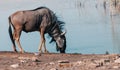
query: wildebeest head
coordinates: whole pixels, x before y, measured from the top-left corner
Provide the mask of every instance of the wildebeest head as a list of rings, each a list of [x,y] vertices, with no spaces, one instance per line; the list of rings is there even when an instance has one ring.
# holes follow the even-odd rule
[[[58,52],[60,49],[60,53],[65,53],[66,45],[66,40],[65,33],[67,32],[65,32],[61,33],[57,38],[56,41],[56,45],[57,47],[56,48]]]
[[[64,22],[57,19],[54,19],[55,21],[52,26],[49,32],[48,31],[49,35],[49,36],[53,37],[52,38],[50,42],[50,43],[55,42],[56,44],[56,50],[59,51],[61,52],[59,53],[65,53],[66,47],[66,39],[65,35],[66,33],[66,29],[64,27],[65,22],[64,24]],[[62,33],[63,29],[65,29],[64,33],[63,31]]]

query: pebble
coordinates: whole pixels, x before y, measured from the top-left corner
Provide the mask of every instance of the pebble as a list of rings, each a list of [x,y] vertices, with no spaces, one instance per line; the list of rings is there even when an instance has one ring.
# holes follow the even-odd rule
[[[52,70],[59,70],[55,68],[51,68],[53,69],[49,69]]]
[[[14,68],[18,68],[19,66],[19,64],[12,64],[14,65],[10,65],[10,67]]]
[[[81,63],[82,65],[82,61],[77,61],[76,63],[80,65]]]
[[[19,60],[30,60],[30,58],[28,57],[18,57]]]
[[[29,61],[29,60],[34,62],[38,62],[39,61],[37,57],[31,57],[33,58],[27,57],[18,57],[19,60],[21,60],[19,61],[23,63]]]
[[[53,62],[48,63],[51,65],[52,65],[56,64]]]
[[[37,57],[32,57],[32,59],[31,60],[35,62],[38,62],[39,61]]]
[[[120,58],[119,58],[114,61],[116,63],[120,63]]]
[[[110,59],[106,59],[105,58],[104,63],[110,63]]]
[[[99,67],[101,65],[93,63],[89,63],[88,66],[88,67],[93,68]]]
[[[83,64],[82,61],[76,61],[78,62],[73,62],[71,63],[75,66],[79,66]]]
[[[39,56],[41,56],[41,53],[34,53],[34,55]]]
[[[73,66],[73,64],[71,63],[59,63],[58,66],[62,68],[68,68]]]
[[[21,63],[27,63],[27,61],[25,60],[20,60]]]
[[[118,66],[113,66],[114,69],[118,69],[120,67]]]
[[[69,61],[67,60],[59,60],[58,63],[69,63]]]

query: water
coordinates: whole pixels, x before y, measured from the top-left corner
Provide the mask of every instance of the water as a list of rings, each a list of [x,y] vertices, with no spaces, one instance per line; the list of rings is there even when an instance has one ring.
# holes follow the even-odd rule
[[[119,19],[120,17],[118,13],[114,8],[110,8],[109,0],[71,0],[73,1],[67,0],[25,0],[17,0],[13,1],[9,0],[5,0],[0,2],[0,25],[0,51],[11,51],[12,49],[12,45],[11,41],[9,37],[8,30],[8,16],[15,12],[16,11],[20,10],[24,10],[33,9],[41,6],[45,6],[49,8],[55,12],[59,19],[65,22],[66,24],[65,26],[67,30],[67,35],[66,33],[67,41],[67,47],[66,52],[69,53],[74,53],[95,54],[104,54],[106,51],[110,53],[120,53],[120,43],[119,45],[120,39],[120,23],[119,25],[120,20]],[[22,32],[21,39],[20,38],[22,46],[27,52],[38,52],[38,47],[40,40],[40,35],[38,32],[26,33]],[[56,52],[55,44],[54,43],[50,44],[49,43],[50,40],[46,34],[47,44],[46,42],[47,49],[51,52]]]

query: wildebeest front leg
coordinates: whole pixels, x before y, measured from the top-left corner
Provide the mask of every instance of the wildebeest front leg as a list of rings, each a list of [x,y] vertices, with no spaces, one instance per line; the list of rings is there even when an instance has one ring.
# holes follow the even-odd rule
[[[42,29],[40,30],[41,40],[39,48],[39,51],[42,52],[42,47],[44,47],[45,53],[49,53],[48,52],[46,48],[45,41],[44,33],[44,29]]]
[[[42,43],[43,43],[42,39],[41,39],[39,47],[39,51],[42,53],[43,52],[42,49]]]
[[[19,48],[21,53],[24,53],[24,51],[22,47],[21,48],[20,40],[21,30],[16,30],[15,35],[15,39],[18,45],[18,49]]]

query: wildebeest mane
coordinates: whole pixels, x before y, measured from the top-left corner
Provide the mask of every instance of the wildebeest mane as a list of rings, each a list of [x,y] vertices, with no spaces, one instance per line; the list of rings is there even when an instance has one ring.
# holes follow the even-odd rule
[[[65,23],[62,21],[58,20],[58,18],[54,12],[49,9],[50,13],[49,11],[49,14],[52,16],[49,18],[52,18],[52,26],[50,28],[49,27],[47,31],[52,32],[50,31],[54,30],[54,28],[59,27],[59,28],[61,32],[64,28]],[[39,7],[35,9],[34,9],[30,11],[35,11],[40,9],[47,8],[48,9],[47,7],[41,6],[43,7]],[[49,34],[49,39],[51,37],[52,38],[50,42],[51,43],[55,41],[51,34]]]
[[[58,20],[57,22],[59,26],[60,30],[64,29],[65,22]]]
[[[30,11],[34,11],[44,8],[46,8],[49,9],[46,7],[41,6],[43,7],[39,7],[35,9],[34,9]]]
[[[56,27],[58,26],[61,31],[64,29],[65,22],[61,21],[57,19],[56,22],[57,23],[53,23],[57,26]],[[55,41],[51,34],[48,35],[53,38],[51,40],[49,43],[55,42]],[[54,27],[54,26],[53,25],[53,27]]]

